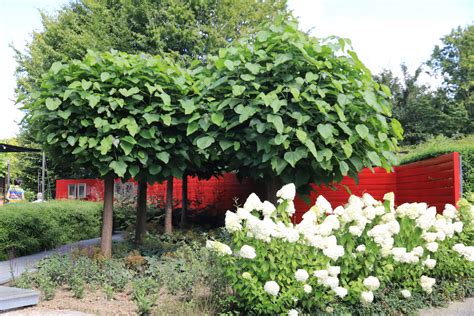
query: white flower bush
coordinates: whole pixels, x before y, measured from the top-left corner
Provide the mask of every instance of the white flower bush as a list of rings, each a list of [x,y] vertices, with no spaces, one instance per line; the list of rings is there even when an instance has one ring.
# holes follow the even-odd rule
[[[291,217],[295,212],[294,201],[296,190],[292,183],[282,187],[277,193],[278,205],[262,200],[252,193],[242,207],[226,213],[225,228],[232,238],[230,246],[214,241],[209,241],[207,246],[217,251],[236,295],[236,304],[241,311],[262,314],[284,314],[311,313],[327,310],[333,302],[368,305],[377,300],[380,291],[388,286],[405,299],[410,299],[413,292],[429,294],[439,285],[436,279],[451,278],[473,272],[474,247],[468,245],[472,244],[472,221],[473,213],[470,205],[459,210],[448,203],[442,211],[423,203],[405,203],[396,207],[394,193],[386,193],[383,201],[378,201],[366,192],[362,197],[350,196],[346,205],[334,207],[320,195],[298,223],[294,224]]]

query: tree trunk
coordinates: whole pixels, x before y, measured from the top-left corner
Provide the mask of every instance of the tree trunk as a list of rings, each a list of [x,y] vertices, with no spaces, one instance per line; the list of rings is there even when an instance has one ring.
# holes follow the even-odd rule
[[[165,210],[165,233],[171,235],[173,227],[172,227],[173,205],[173,177],[170,176],[167,181],[166,203]]]
[[[113,222],[113,210],[114,188],[114,179],[113,175],[107,175],[104,179],[104,186],[103,221],[102,226],[101,247],[101,251],[103,255],[107,258],[111,258],[112,252],[112,244]]]
[[[136,221],[135,240],[135,245],[142,245],[143,238],[146,232],[146,227],[147,205],[147,180],[140,180],[138,183],[137,207]]]
[[[181,216],[181,220],[180,224],[181,228],[184,228],[186,226],[187,222],[187,204],[188,182],[188,178],[186,173],[185,173],[182,180],[182,205]]]
[[[272,176],[265,180],[265,186],[266,200],[267,200],[272,203],[273,203],[276,207],[278,198],[276,196],[277,191],[282,187],[282,183],[281,179],[275,176]]]

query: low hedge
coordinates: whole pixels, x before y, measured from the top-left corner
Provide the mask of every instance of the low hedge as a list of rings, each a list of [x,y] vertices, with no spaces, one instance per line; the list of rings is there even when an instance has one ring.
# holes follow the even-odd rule
[[[461,154],[463,186],[463,196],[470,200],[474,199],[473,195],[474,193],[474,135],[470,135],[460,139],[451,139],[444,137],[437,137],[432,140],[416,146],[408,146],[402,148],[402,152],[408,152],[405,154],[400,154],[399,159],[399,164],[404,164],[438,156],[444,154],[454,152],[458,152]]]
[[[52,201],[43,203],[22,203],[7,205],[0,207],[0,260],[5,260],[12,256],[16,257],[26,255],[53,248],[71,242],[98,237],[100,232],[102,207],[101,203],[80,201]]]

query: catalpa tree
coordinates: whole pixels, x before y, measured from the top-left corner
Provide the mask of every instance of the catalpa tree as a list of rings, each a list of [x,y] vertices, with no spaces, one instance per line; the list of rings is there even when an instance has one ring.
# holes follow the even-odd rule
[[[41,86],[35,96],[35,102],[25,108],[29,111],[27,119],[36,132],[38,141],[44,144],[51,153],[60,155],[63,160],[96,170],[105,180],[102,250],[106,256],[110,256],[111,250],[113,183],[115,177],[128,179],[135,178],[141,183],[140,192],[146,191],[146,183],[181,177],[190,159],[188,154],[190,143],[183,141],[186,127],[181,115],[193,102],[188,96],[191,79],[188,73],[171,61],[165,58],[113,52],[98,54],[90,51],[81,62],[76,60],[66,64],[55,63],[41,81]],[[167,226],[170,231],[172,196],[167,195]],[[146,213],[146,193],[144,204]]]
[[[298,30],[296,22],[281,18],[274,24],[267,24],[255,36],[245,38],[220,51],[217,56],[210,56],[207,70],[202,73],[203,100],[206,104],[212,124],[198,146],[202,148],[213,145],[216,151],[222,151],[230,169],[238,170],[241,174],[266,181],[268,197],[272,197],[281,183],[295,182],[301,193],[308,193],[310,183],[327,184],[340,181],[346,175],[356,178],[359,171],[364,167],[380,166],[389,169],[396,159],[392,153],[397,148],[397,139],[402,138],[402,129],[398,121],[391,118],[390,93],[388,87],[375,83],[369,71],[360,61],[347,40],[335,37],[317,39]]]

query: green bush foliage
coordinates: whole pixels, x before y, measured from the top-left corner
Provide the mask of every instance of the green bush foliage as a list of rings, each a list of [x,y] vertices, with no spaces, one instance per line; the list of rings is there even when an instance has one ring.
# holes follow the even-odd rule
[[[437,137],[425,143],[415,146],[408,146],[403,148],[401,152],[405,151],[408,153],[400,155],[399,163],[404,164],[438,156],[444,154],[454,152],[458,152],[461,154],[462,168],[462,176],[463,196],[472,201],[474,197],[472,196],[474,192],[474,135],[470,135],[460,139],[451,139],[444,137]]]
[[[101,211],[102,207],[100,203],[80,201],[53,201],[42,203],[22,203],[7,205],[3,206],[0,212],[0,259],[6,260],[11,256],[21,256],[44,250],[51,249],[57,246],[71,242],[97,237],[100,233]]]

